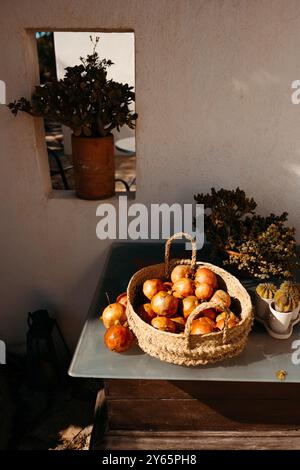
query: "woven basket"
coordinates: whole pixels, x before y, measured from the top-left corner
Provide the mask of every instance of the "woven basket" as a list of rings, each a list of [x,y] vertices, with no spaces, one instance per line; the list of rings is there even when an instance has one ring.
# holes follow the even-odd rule
[[[246,290],[236,278],[221,268],[208,263],[195,262],[197,250],[195,241],[189,234],[179,233],[174,235],[167,241],[165,251],[165,263],[148,266],[135,273],[129,282],[127,292],[128,296],[127,313],[129,326],[136,336],[140,347],[146,353],[163,361],[181,365],[192,366],[211,363],[235,356],[243,351],[253,320],[253,312],[250,297]],[[176,334],[157,330],[142,320],[136,312],[137,307],[143,302],[142,287],[145,280],[155,278],[169,280],[172,269],[179,264],[190,264],[193,270],[201,266],[205,266],[212,270],[217,276],[220,288],[226,290],[232,298],[233,311],[239,310],[240,323],[232,329],[227,327],[230,310],[222,305],[222,309],[226,314],[224,329],[219,332],[215,332],[204,335],[190,335],[191,322],[204,310],[221,306],[213,302],[206,302],[199,304],[189,316],[183,333]],[[192,260],[179,259],[170,261],[170,247],[173,240],[183,236],[192,242]]]

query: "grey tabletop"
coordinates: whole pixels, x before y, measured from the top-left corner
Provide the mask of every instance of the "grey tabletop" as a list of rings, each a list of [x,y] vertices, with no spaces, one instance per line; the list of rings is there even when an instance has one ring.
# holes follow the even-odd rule
[[[210,381],[261,382],[278,382],[277,371],[283,368],[287,373],[285,382],[300,382],[300,338],[300,327],[295,327],[292,336],[288,339],[280,340],[270,337],[263,326],[256,322],[249,336],[246,347],[242,354],[234,358],[211,365],[192,367],[179,366],[166,363],[145,354],[137,345],[127,353],[119,354],[110,352],[106,347],[103,340],[104,328],[99,319],[100,313],[107,303],[106,292],[114,302],[116,295],[126,290],[127,284],[132,274],[142,267],[162,261],[165,246],[161,243],[114,243],[108,251],[96,291],[89,310],[88,315],[69,369],[69,374],[74,377],[97,378],[142,379]],[[208,246],[198,252],[198,260],[208,261],[222,265],[220,260],[211,259]],[[173,249],[175,257],[183,257],[183,244],[175,244]],[[255,284],[249,280],[242,281],[251,294],[255,289]],[[189,252],[185,252],[187,258]]]

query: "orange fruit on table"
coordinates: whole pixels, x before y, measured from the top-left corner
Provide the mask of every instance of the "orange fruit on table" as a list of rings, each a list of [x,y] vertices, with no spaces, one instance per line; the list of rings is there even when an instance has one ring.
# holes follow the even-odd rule
[[[216,274],[208,268],[204,267],[199,267],[196,272],[195,277],[195,282],[198,283],[205,283],[211,285],[214,290],[217,288],[218,283]]]
[[[214,290],[212,286],[210,284],[206,283],[202,282],[204,283],[197,283],[196,286],[195,293],[196,297],[200,300],[209,300],[212,296],[214,292]]]
[[[171,279],[172,283],[174,283],[180,279],[189,277],[191,274],[191,270],[190,266],[186,265],[178,265],[172,270],[171,275]]]
[[[125,306],[126,308],[128,300],[127,296],[127,292],[124,292],[119,295],[118,296],[116,300],[116,303],[119,303]]]
[[[178,298],[181,299],[191,295],[194,295],[194,291],[195,289],[194,282],[190,279],[186,278],[182,278],[178,280],[173,284],[173,295]]]
[[[166,290],[166,287],[160,279],[149,279],[144,282],[143,287],[143,293],[150,301],[158,292]]]
[[[219,330],[223,330],[225,323],[226,313],[224,312],[220,314],[219,314],[216,319],[216,326]],[[228,328],[232,328],[236,326],[239,322],[239,319],[232,313],[234,312],[230,312],[229,318],[227,324]]]
[[[217,314],[215,310],[213,309],[206,309],[201,312],[201,316],[210,318],[211,320],[215,321],[217,316]]]
[[[129,328],[121,325],[113,325],[106,330],[104,337],[104,341],[107,347],[112,351],[121,353],[126,351],[133,345],[135,337]]]
[[[197,306],[199,304],[199,300],[198,299],[195,295],[192,295],[187,297],[182,300],[183,310],[183,314],[185,318],[187,318]]]
[[[230,307],[231,303],[231,298],[229,294],[223,290],[217,290],[213,295],[210,300],[225,306],[228,308]],[[216,311],[221,312],[222,312],[222,308],[220,307],[215,307]]]
[[[177,299],[171,294],[165,291],[160,291],[152,298],[151,303],[151,308],[157,315],[168,316],[166,317],[175,316],[176,313],[178,308],[178,299]]]
[[[200,317],[192,322],[190,332],[191,335],[202,335],[210,333],[214,331],[215,327],[215,322],[210,319],[211,318],[205,317]]]
[[[146,303],[140,306],[139,307],[137,311],[138,315],[147,323],[151,323],[151,321],[155,316],[156,318],[156,313],[152,310],[151,305],[151,303]]]
[[[106,329],[114,325],[118,324],[122,324],[126,322],[127,320],[126,312],[126,308],[120,303],[112,303],[107,306],[103,311],[101,318]]]
[[[151,322],[151,325],[156,329],[163,331],[174,333],[176,332],[176,326],[175,322],[168,318],[163,316],[158,316],[154,318],[153,318]]]
[[[176,332],[181,332],[183,331],[185,327],[185,323],[186,323],[184,318],[179,316],[177,317],[172,317],[170,320],[175,323],[176,327]]]

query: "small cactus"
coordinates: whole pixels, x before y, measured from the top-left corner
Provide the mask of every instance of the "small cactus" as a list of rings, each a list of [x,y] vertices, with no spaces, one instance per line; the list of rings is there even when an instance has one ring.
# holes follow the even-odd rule
[[[256,290],[257,294],[262,298],[268,300],[272,300],[277,290],[276,286],[274,284],[270,283],[261,283],[257,286]]]
[[[291,293],[295,295],[298,299],[299,302],[300,298],[300,284],[295,282],[290,281],[286,281],[282,283],[280,287],[280,290],[286,293]]]
[[[299,300],[298,296],[291,292],[284,291],[280,289],[279,289],[274,296],[275,308],[277,311],[287,313],[292,311],[297,308],[298,304],[299,304]]]

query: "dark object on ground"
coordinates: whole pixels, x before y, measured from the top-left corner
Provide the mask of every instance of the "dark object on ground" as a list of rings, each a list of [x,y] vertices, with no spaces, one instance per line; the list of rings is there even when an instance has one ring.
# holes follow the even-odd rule
[[[12,429],[13,419],[13,410],[10,393],[5,371],[5,366],[0,366],[0,451],[6,448],[10,435]]]
[[[29,382],[36,387],[46,388],[58,385],[65,375],[66,370],[61,365],[61,360],[59,360],[59,356],[54,339],[55,331],[66,353],[70,360],[71,355],[60,329],[55,319],[51,318],[46,310],[39,310],[28,314],[28,323],[29,329],[27,335],[27,369]]]

